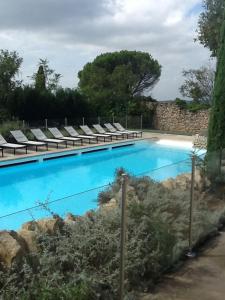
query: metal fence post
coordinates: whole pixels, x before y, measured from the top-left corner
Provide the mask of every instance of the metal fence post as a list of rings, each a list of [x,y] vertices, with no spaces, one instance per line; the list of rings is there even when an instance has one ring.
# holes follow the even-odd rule
[[[114,118],[114,114],[113,113],[112,119],[112,123],[116,122],[115,121]]]
[[[45,128],[47,131],[48,125],[48,119],[45,119]]]
[[[83,116],[82,121],[84,127],[85,124],[85,120]]]
[[[196,157],[194,153],[192,156],[192,165],[191,182],[190,200],[190,204],[189,221],[189,248],[187,253],[187,257],[192,258],[196,256],[192,249],[192,232],[193,214],[193,206],[194,196],[195,178],[195,167]]]
[[[141,128],[140,128],[142,131],[143,127],[143,115],[141,115],[140,118],[140,122]]]
[[[100,125],[101,118],[99,116],[98,119],[98,124]]]
[[[119,300],[123,300],[124,296],[124,289],[125,261],[126,241],[126,204],[127,184],[127,180],[128,178],[126,174],[122,174],[122,188],[121,207],[121,226],[120,245],[120,273],[119,292]]]
[[[25,120],[22,120],[22,127],[25,128]]]
[[[128,126],[128,118],[126,113],[125,120],[125,127],[127,130]]]
[[[67,126],[68,122],[67,117],[65,117],[65,126]]]

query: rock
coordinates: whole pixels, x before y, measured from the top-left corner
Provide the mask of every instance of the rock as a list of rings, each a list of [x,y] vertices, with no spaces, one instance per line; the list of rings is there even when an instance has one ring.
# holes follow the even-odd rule
[[[34,231],[38,230],[38,225],[36,221],[30,221],[28,222],[27,222],[23,224],[22,223],[22,227],[21,229],[23,230]]]
[[[162,184],[164,187],[170,190],[174,189],[175,186],[174,181],[173,179],[168,179],[164,181],[163,180]]]
[[[71,213],[68,213],[65,218],[64,221],[64,223],[69,224],[69,225],[72,224],[76,223],[80,218],[79,216],[76,216]]]
[[[18,234],[22,237],[25,242],[27,246],[28,251],[31,252],[38,252],[39,250],[38,244],[37,243],[38,233],[39,232],[30,230],[23,229],[19,231],[18,230]]]
[[[0,231],[0,260],[6,267],[10,267],[11,266],[13,262],[19,263],[27,252],[27,248],[24,240],[14,231],[10,231],[2,230],[4,231]]]
[[[190,188],[191,178],[191,174],[182,174],[180,175],[179,175],[174,179],[176,183],[176,187],[182,189],[182,190],[186,190]]]
[[[175,178],[170,178],[162,182],[162,185],[166,188],[170,190],[175,189],[179,189],[186,190],[190,188],[191,174],[182,174],[180,175],[179,175]]]
[[[47,218],[41,219],[37,221],[36,221],[38,228],[41,231],[39,232],[50,234],[50,235],[54,234],[58,231],[62,231],[61,230],[64,224],[63,220],[59,217],[54,217],[56,218]]]
[[[110,210],[113,209],[117,207],[117,202],[115,198],[112,198],[109,202],[102,205],[101,208],[102,209],[108,211],[106,210]]]

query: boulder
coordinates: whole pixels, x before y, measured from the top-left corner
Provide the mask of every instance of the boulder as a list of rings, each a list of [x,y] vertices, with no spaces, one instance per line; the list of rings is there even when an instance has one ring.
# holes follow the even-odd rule
[[[102,205],[101,208],[102,209],[108,211],[106,210],[110,210],[113,209],[117,207],[117,202],[115,198],[112,198],[109,202]]]
[[[0,231],[0,260],[6,267],[10,267],[11,266],[13,262],[20,263],[23,257],[28,251],[26,244],[22,237],[19,236],[17,232],[13,231],[9,231],[3,230],[4,231]]]
[[[56,233],[57,231],[61,231],[62,228],[64,224],[63,220],[59,217],[56,217],[52,218],[44,218],[37,221],[36,221],[38,228],[41,231],[39,232],[46,233],[52,235]]]
[[[76,223],[80,218],[81,217],[71,214],[73,213],[68,213],[65,218],[64,221],[64,223],[70,225]]]
[[[22,230],[35,231],[39,230],[38,229],[38,225],[36,221],[31,221],[27,222],[23,224],[22,225]]]
[[[162,185],[166,188],[170,190],[173,190],[175,188],[175,184],[174,180],[170,178],[171,179],[168,179],[162,182]]]
[[[31,252],[38,252],[39,248],[37,241],[38,236],[38,232],[36,231],[29,230],[23,229],[21,229],[18,233],[23,239],[25,242],[27,246],[28,251]]]

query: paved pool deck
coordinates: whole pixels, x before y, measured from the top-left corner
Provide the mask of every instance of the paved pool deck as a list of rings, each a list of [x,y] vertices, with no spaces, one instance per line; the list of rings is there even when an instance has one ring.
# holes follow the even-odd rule
[[[201,250],[197,258],[188,260],[185,263],[178,271],[164,277],[163,281],[158,285],[153,293],[151,293],[140,295],[139,300],[225,300],[225,232],[220,232],[219,236],[210,240]]]
[[[144,131],[143,134],[142,138],[126,139],[113,140],[112,142],[100,142],[97,144],[92,143],[90,144],[86,143],[82,146],[78,145],[77,146],[73,146],[68,143],[68,147],[66,149],[64,145],[59,145],[59,146],[58,150],[55,146],[49,146],[49,150],[47,151],[46,152],[45,147],[39,147],[38,152],[35,151],[30,148],[28,148],[28,152],[26,155],[24,149],[18,150],[16,151],[16,155],[13,154],[13,150],[4,149],[4,157],[0,157],[0,162],[10,161],[18,159],[23,158],[29,157],[46,154],[53,154],[65,152],[73,150],[86,149],[86,148],[95,147],[106,145],[111,145],[116,144],[120,142],[129,141],[129,142],[136,141],[144,139],[165,139],[177,141],[193,141],[193,136],[180,135],[176,134],[166,134],[152,131],[150,132]]]

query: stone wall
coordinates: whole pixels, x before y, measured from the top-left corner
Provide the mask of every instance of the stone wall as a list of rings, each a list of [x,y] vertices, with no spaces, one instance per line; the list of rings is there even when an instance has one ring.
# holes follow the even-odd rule
[[[202,132],[208,128],[209,114],[210,110],[204,109],[206,110],[201,110],[194,112],[181,108],[173,102],[157,102],[155,105],[155,110],[153,122],[154,129],[166,131],[179,132],[194,134]]]

